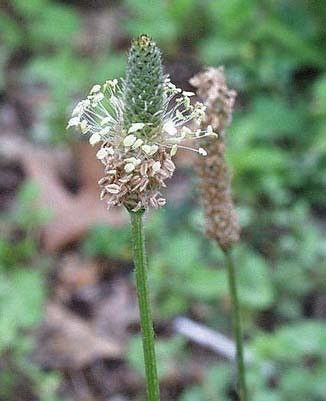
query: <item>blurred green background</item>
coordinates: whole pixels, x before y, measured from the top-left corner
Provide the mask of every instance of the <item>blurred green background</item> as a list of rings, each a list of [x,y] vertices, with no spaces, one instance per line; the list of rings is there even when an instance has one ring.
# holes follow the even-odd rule
[[[228,158],[233,171],[233,192],[242,229],[242,240],[235,253],[245,329],[246,346],[251,355],[247,374],[252,401],[324,401],[326,392],[326,324],[325,261],[326,199],[326,2],[322,0],[225,0],[105,1],[3,0],[0,11],[0,335],[0,399],[4,401],[128,401],[144,400],[142,355],[134,295],[129,229],[119,212],[113,210],[106,222],[99,199],[92,157],[75,135],[64,130],[75,101],[84,97],[92,84],[124,75],[126,52],[133,36],[143,33],[150,34],[162,49],[166,71],[179,86],[190,90],[189,78],[205,66],[225,66],[229,86],[238,92],[235,115],[228,133]],[[196,180],[190,155],[180,155],[177,173],[167,193],[168,207],[147,216],[151,284],[155,314],[162,393],[164,401],[235,401],[233,364],[219,355],[175,333],[173,322],[176,317],[186,316],[230,337],[230,306],[222,254],[203,236],[204,224],[196,190]],[[102,211],[86,220],[85,216],[97,209]],[[84,340],[90,355],[82,355]]]

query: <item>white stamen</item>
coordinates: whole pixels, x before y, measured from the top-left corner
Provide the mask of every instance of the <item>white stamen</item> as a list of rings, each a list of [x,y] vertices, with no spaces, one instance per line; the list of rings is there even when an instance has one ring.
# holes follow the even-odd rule
[[[124,166],[124,170],[128,173],[132,172],[135,168],[135,165],[132,163],[128,163]]]
[[[80,124],[80,120],[79,117],[75,117],[71,118],[68,122],[67,128],[77,126]]]
[[[103,148],[101,149],[97,152],[96,157],[100,160],[104,159],[108,154],[107,148]]]
[[[172,123],[174,122],[170,120],[166,122],[163,126],[163,130],[167,133],[172,136],[176,134],[177,132],[177,130],[174,123]]]
[[[174,144],[171,149],[170,153],[171,157],[175,156],[177,152],[178,146],[175,144]]]
[[[147,154],[150,154],[151,150],[151,146],[146,144],[142,146],[142,150]]]
[[[152,167],[153,172],[158,172],[161,168],[161,163],[158,161],[154,163]]]
[[[102,140],[101,135],[100,137],[99,133],[95,133],[90,137],[89,142],[92,146],[93,146],[98,143]]]
[[[137,139],[134,135],[128,135],[123,141],[124,146],[129,147],[133,145]]]
[[[184,91],[181,93],[185,96],[186,96],[190,97],[195,95],[195,93],[188,91]]]
[[[101,85],[97,84],[93,86],[90,92],[91,94],[99,92],[101,89]]]
[[[155,144],[151,146],[150,155],[153,155],[158,151],[159,147]]]
[[[143,143],[143,140],[139,138],[134,142],[133,146],[132,144],[132,149],[136,149],[140,147]]]
[[[143,123],[133,123],[130,128],[129,127],[128,133],[132,133],[142,129],[143,127],[144,129],[145,124]]]
[[[205,149],[201,148],[199,148],[198,151],[198,153],[204,156],[207,156],[207,153]]]

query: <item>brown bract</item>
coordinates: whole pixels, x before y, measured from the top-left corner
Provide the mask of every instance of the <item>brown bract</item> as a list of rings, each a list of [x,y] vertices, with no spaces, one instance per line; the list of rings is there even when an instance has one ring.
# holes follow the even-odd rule
[[[227,88],[223,67],[216,68],[209,68],[205,71],[194,76],[190,81],[193,86],[197,88],[197,93],[202,99],[207,107],[205,118],[202,123],[202,127],[211,125],[214,131],[218,133],[218,139],[204,138],[202,145],[207,150],[207,156],[202,158],[198,158],[197,166],[197,170],[199,178],[199,189],[206,219],[206,228],[207,236],[217,242],[223,250],[227,250],[233,244],[239,240],[239,235],[240,229],[238,223],[231,192],[231,175],[225,159],[225,128],[231,123],[232,115],[236,92]]]

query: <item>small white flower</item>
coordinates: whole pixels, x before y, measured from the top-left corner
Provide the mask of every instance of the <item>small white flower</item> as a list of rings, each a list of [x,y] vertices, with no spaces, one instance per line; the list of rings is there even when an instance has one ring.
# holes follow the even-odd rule
[[[143,123],[133,123],[129,129],[128,132],[128,134],[135,132],[142,129],[143,127],[144,129],[145,124]]]
[[[198,153],[204,156],[207,156],[207,153],[205,149],[201,148],[199,148],[198,151]]]
[[[124,146],[129,147],[133,145],[137,139],[134,135],[128,135],[128,136],[124,138],[123,142]]]
[[[163,126],[163,130],[168,134],[172,136],[176,134],[177,132],[177,130],[173,121],[169,120]]]
[[[158,161],[157,161],[153,164],[152,168],[153,172],[158,172],[161,168],[161,163]]]
[[[124,166],[124,170],[128,173],[130,173],[135,169],[135,165],[132,163],[128,163]]]
[[[99,133],[95,133],[90,137],[89,142],[92,146],[93,146],[98,143],[102,140],[101,135],[100,137]]]
[[[93,86],[90,92],[91,94],[99,92],[101,89],[101,85],[97,84]]]
[[[101,149],[97,152],[96,157],[100,160],[104,159],[108,154],[107,149],[107,148],[103,148]]]

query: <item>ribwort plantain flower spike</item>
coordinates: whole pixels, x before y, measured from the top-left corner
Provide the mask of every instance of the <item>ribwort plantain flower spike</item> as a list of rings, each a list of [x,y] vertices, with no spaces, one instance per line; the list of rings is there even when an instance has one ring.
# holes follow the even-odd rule
[[[240,313],[240,306],[237,291],[236,272],[232,256],[233,245],[239,240],[240,227],[239,227],[231,193],[231,175],[225,157],[226,144],[225,139],[225,130],[231,122],[236,93],[227,86],[223,68],[209,68],[205,71],[194,76],[189,82],[197,89],[197,93],[203,100],[207,108],[207,112],[202,122],[202,129],[206,126],[211,127],[219,133],[219,138],[215,141],[205,138],[203,144],[207,150],[207,158],[198,160],[197,167],[199,179],[199,188],[206,217],[206,228],[207,236],[216,241],[224,252],[228,273],[228,277],[232,309],[233,332],[235,337],[236,347],[239,397],[240,401],[248,401],[243,348],[243,340]]]
[[[194,93],[183,91],[175,86],[167,75],[163,74],[160,50],[149,36],[141,35],[133,41],[129,52],[126,79],[107,80],[103,85],[98,84],[94,85],[86,99],[79,102],[73,111],[68,127],[76,127],[84,134],[90,135],[90,145],[102,144],[96,156],[105,165],[105,175],[99,182],[101,189],[100,197],[106,201],[107,207],[124,205],[129,210],[136,211],[152,207],[157,208],[164,205],[166,201],[161,195],[161,189],[166,186],[165,180],[172,177],[175,167],[172,159],[179,148],[187,148],[205,156],[206,152],[203,148],[191,148],[182,145],[183,141],[217,135],[210,129],[203,131],[200,127],[205,114],[205,106],[199,102],[192,104],[190,98]],[[189,129],[186,124],[193,122],[194,129]]]
[[[231,186],[231,174],[225,158],[226,145],[225,140],[225,130],[232,120],[232,115],[236,94],[235,90],[230,90],[227,86],[225,77],[223,67],[209,69],[194,76],[190,81],[193,86],[197,88],[197,93],[207,107],[205,117],[202,121],[202,130],[206,127],[212,127],[219,135],[218,140],[211,140],[211,138],[205,138],[202,143],[207,152],[207,157],[197,160],[197,170],[199,178],[199,189],[202,203],[206,217],[206,228],[207,236],[216,241],[223,250],[226,250],[239,240],[239,234],[240,230],[232,197]]]

